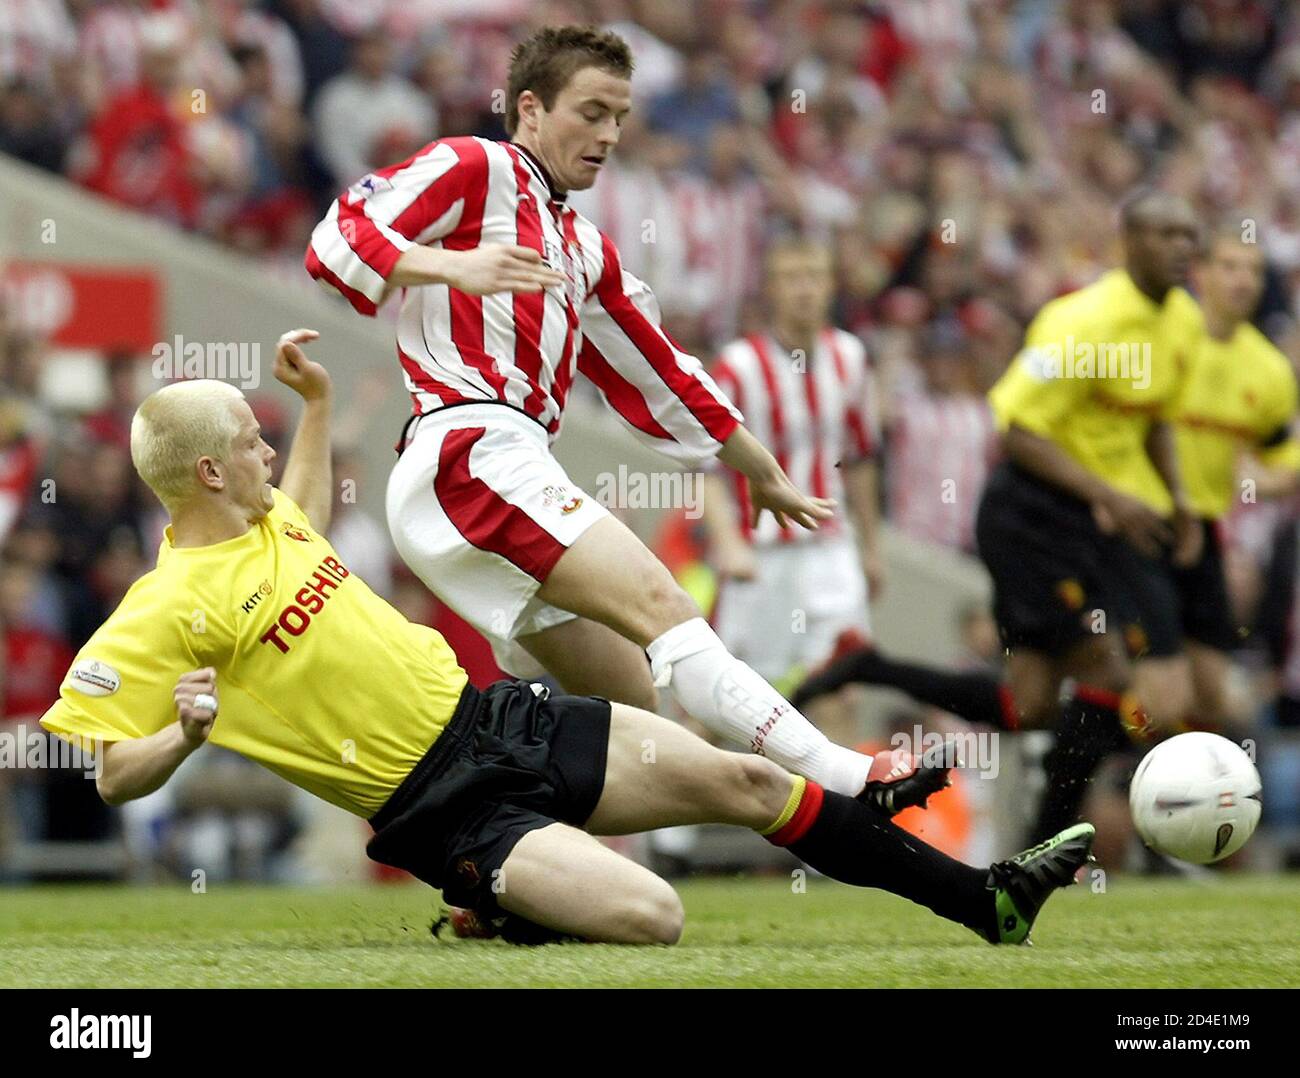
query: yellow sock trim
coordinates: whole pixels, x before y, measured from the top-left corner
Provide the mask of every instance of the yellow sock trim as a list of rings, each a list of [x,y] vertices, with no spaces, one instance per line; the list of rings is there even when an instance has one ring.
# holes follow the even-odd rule
[[[788,824],[796,812],[803,797],[807,783],[805,777],[796,775],[793,779],[792,789],[784,809],[773,824],[759,833],[764,836],[775,833]]]

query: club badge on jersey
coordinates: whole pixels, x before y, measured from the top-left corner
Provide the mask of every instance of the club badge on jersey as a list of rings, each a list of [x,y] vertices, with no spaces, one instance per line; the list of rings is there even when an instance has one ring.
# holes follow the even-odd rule
[[[545,260],[549,267],[560,270],[566,276],[565,292],[569,303],[575,307],[581,306],[583,298],[578,286],[576,263],[569,248],[565,245],[557,244],[548,237],[544,239]]]

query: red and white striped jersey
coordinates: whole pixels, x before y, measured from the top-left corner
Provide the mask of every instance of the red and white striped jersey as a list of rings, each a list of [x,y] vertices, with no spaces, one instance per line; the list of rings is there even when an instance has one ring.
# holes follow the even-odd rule
[[[973,550],[975,513],[996,451],[997,440],[995,424],[986,399],[977,395],[940,396],[919,391],[899,394],[888,429],[887,484],[890,521],[907,535],[959,549]]]
[[[811,357],[797,357],[781,345],[770,332],[750,335],[724,346],[712,371],[717,382],[747,415],[746,427],[770,450],[797,488],[813,496],[833,498],[845,505],[841,468],[874,455],[878,437],[872,379],[864,345],[856,336],[841,329],[828,328],[820,333]],[[769,513],[763,515],[756,530],[749,525],[748,481],[741,475],[733,473],[743,535],[756,545],[809,540],[820,534],[835,534],[841,527],[841,512],[815,532],[796,526],[783,529]]]
[[[660,310],[647,285],[623,269],[614,243],[554,192],[541,165],[521,146],[469,136],[436,140],[402,163],[369,174],[341,195],[315,229],[304,263],[313,277],[344,295],[358,312],[372,316],[385,295],[386,281],[400,255],[416,243],[460,251],[486,244],[519,244],[538,250],[547,264],[565,273],[567,284],[534,294],[473,296],[440,284],[404,289],[397,329],[398,355],[417,414],[458,403],[496,401],[523,411],[556,436],[575,367],[590,379],[634,435],[672,458],[693,467],[714,456],[742,418],[695,357],[681,351],[660,327]]]

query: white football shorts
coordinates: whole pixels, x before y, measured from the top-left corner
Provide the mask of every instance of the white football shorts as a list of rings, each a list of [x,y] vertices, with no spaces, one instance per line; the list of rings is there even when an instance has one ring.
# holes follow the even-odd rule
[[[417,418],[414,432],[389,476],[386,502],[388,525],[397,551],[411,569],[439,599],[489,639],[498,665],[516,677],[538,677],[545,671],[514,639],[577,617],[537,599],[535,594],[565,550],[609,511],[593,497],[574,485],[549,449],[547,432],[531,418],[504,404],[452,406]]]
[[[850,534],[756,547],[757,575],[752,581],[724,580],[719,589],[712,620],[716,631],[729,650],[769,681],[778,681],[799,667],[807,673],[830,657],[840,633],[850,630],[869,637],[870,629],[867,589],[855,541]]]

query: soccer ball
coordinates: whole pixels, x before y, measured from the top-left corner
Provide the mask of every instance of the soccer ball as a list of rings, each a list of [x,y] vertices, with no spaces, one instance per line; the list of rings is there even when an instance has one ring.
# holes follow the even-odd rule
[[[1130,787],[1130,805],[1134,823],[1145,844],[1158,852],[1186,862],[1206,865],[1231,855],[1244,846],[1259,822],[1261,811],[1261,779],[1253,763],[1241,748],[1221,735],[1191,731],[1171,738],[1153,748],[1139,764]]]

